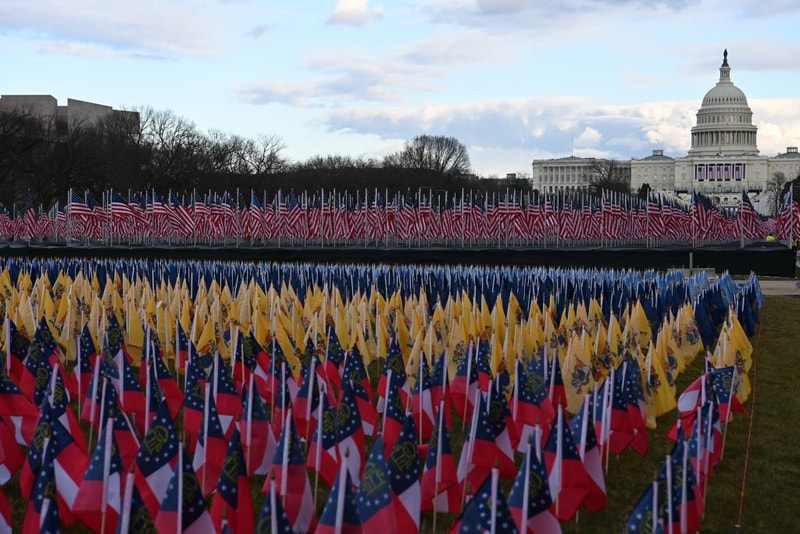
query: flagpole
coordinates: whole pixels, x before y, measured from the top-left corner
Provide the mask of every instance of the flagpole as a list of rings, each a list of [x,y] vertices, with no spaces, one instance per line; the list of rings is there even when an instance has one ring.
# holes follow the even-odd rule
[[[113,430],[113,421],[110,417],[106,423],[105,448],[104,454],[103,475],[101,502],[101,524],[100,533],[104,534],[106,525],[108,500],[108,486],[110,475],[110,468],[112,452],[112,443],[111,438]]]
[[[208,458],[207,451],[209,444],[208,436],[209,420],[210,388],[210,384],[206,383],[205,386],[205,396],[203,430],[203,434],[204,442],[202,458],[203,471],[201,483],[202,492],[205,492],[205,487],[207,467],[206,463]]]
[[[90,423],[88,440],[88,444],[91,445],[93,431],[94,429],[94,419],[97,406],[97,389],[99,386],[99,369],[101,361],[99,354],[95,361],[95,366],[92,384],[92,403],[90,407]]]
[[[182,518],[183,502],[183,464],[184,460],[183,455],[184,446],[178,446],[178,461],[177,465],[178,473],[178,496],[177,500],[176,529],[176,534],[183,534]]]
[[[253,402],[254,398],[253,388],[254,386],[254,376],[251,372],[249,379],[248,388],[248,408],[246,416],[247,416],[247,422],[245,432],[245,440],[247,447],[247,452],[245,460],[248,477],[250,472],[251,455],[252,433]],[[271,432],[271,428],[267,430]]]
[[[281,491],[282,503],[285,509],[286,500],[288,471],[289,448],[290,449],[291,438],[290,433],[287,428],[291,414],[291,408],[289,408],[286,413],[283,424],[284,441],[283,446],[283,454],[281,464],[281,473],[282,477],[281,484]]]
[[[128,472],[126,475],[124,492],[119,521],[120,527],[119,531],[122,533],[129,532],[130,522],[130,517],[133,489],[135,476],[134,472]]]
[[[146,435],[149,429],[149,416],[151,408],[150,396],[150,390],[152,386],[150,374],[150,357],[151,359],[150,350],[150,326],[148,323],[146,327],[145,338],[146,337],[144,350],[145,363],[144,361],[146,375],[145,386],[145,404],[144,427],[144,435]]]
[[[437,451],[435,471],[434,484],[433,520],[433,527],[432,532],[436,532],[436,525],[438,513],[438,509],[436,505],[436,499],[438,496],[439,484],[441,477],[441,466],[442,444],[442,425],[445,424],[444,417],[444,401],[440,400],[439,406],[437,431],[436,435],[437,439]]]
[[[499,472],[497,468],[493,468],[491,472],[491,513],[490,534],[496,534],[497,522],[497,507],[498,485],[498,478]],[[527,506],[526,502],[525,506]]]
[[[315,505],[317,501],[319,476],[319,471],[321,467],[321,455],[323,444],[323,438],[322,434],[323,426],[323,403],[321,398],[320,400],[318,410],[317,439],[317,447],[315,453],[315,472],[314,495],[313,497]]]
[[[520,531],[527,532],[528,517],[530,493],[530,466],[532,449],[531,442],[529,437],[526,450],[525,463],[525,480],[523,490],[523,498],[522,515],[520,523]]]

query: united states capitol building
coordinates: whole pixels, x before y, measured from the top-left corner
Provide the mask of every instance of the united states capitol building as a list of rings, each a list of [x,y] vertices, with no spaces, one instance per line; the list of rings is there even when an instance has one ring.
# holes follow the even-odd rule
[[[592,158],[569,157],[545,160],[534,160],[532,164],[532,187],[542,192],[555,192],[561,190],[578,190],[587,186],[593,174],[605,164],[614,177],[630,181],[631,191],[635,194],[644,184],[648,184],[652,191],[664,192],[688,200],[693,189],[708,194],[723,206],[737,206],[741,200],[741,192],[745,190],[757,209],[763,213],[769,212],[773,195],[767,191],[767,182],[778,173],[782,173],[789,181],[800,175],[800,154],[797,147],[788,147],[785,153],[770,157],[760,155],[757,145],[757,129],[752,120],[752,113],[744,93],[731,80],[726,49],[719,71],[719,82],[706,93],[696,116],[696,124],[691,130],[691,147],[686,156],[674,158],[664,155],[663,150],[655,150],[647,157],[625,161],[614,161],[611,167],[609,161]]]

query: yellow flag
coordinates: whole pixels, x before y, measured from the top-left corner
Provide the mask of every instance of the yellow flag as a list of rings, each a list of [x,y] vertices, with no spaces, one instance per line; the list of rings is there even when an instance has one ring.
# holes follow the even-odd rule
[[[629,321],[634,338],[640,347],[647,347],[653,337],[651,328],[643,307],[640,301],[637,301],[631,311]]]
[[[652,340],[648,343],[647,363],[648,361],[647,371],[649,392],[653,399],[653,403],[656,417],[668,412],[676,407],[675,388],[674,380],[667,361],[665,351],[659,347],[654,346]]]
[[[143,352],[144,342],[144,333],[138,312],[138,307],[134,302],[132,296],[128,301],[126,317],[126,332],[127,336],[126,343],[129,355],[130,355],[134,366],[139,366]]]
[[[573,331],[561,368],[562,375],[567,401],[566,410],[573,415],[580,409],[586,394],[591,392],[594,387],[593,369],[591,363],[591,342],[585,330],[581,335]]]
[[[217,344],[216,335],[213,322],[209,316],[203,325],[203,329],[196,341],[195,345],[199,354],[213,354],[217,349]]]
[[[691,303],[685,303],[679,310],[678,316],[679,328],[679,333],[681,341],[679,346],[686,365],[690,365],[697,355],[705,352],[706,349],[703,344],[695,318],[693,309]]]

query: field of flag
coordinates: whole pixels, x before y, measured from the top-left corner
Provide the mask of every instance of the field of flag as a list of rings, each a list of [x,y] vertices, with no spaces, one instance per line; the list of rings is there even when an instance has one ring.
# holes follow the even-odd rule
[[[622,270],[455,266],[334,265],[148,260],[3,260],[0,264],[2,375],[0,388],[0,532],[53,532],[64,530],[102,532],[444,532],[557,532],[581,513],[599,513],[608,506],[609,460],[622,455],[646,455],[661,416],[677,411],[677,424],[661,431],[675,444],[654,479],[641,488],[641,500],[626,503],[628,532],[691,532],[701,528],[708,481],[723,455],[725,428],[750,395],[751,342],[763,302],[756,275],[738,284],[727,274],[711,279],[707,274]],[[684,376],[698,359],[703,362],[699,376]],[[678,392],[677,377],[690,386]]]
[[[779,241],[790,241],[800,234],[800,204],[787,194],[777,218],[764,217],[758,213],[744,190],[738,209],[722,208],[704,193],[693,192],[690,203],[652,192],[647,200],[606,191],[599,199],[580,192],[535,195],[514,191],[495,193],[464,191],[457,195],[428,189],[392,195],[387,191],[321,191],[299,194],[278,192],[269,197],[263,192],[163,194],[155,190],[123,194],[115,190],[105,191],[98,201],[90,192],[69,190],[67,203],[58,203],[47,211],[35,205],[31,197],[23,210],[10,213],[0,207],[0,240],[12,242],[45,241],[63,243],[79,242],[113,244],[266,244],[282,246],[364,244],[472,246],[476,245],[519,246],[545,245],[560,246],[602,244],[649,246],[711,244],[743,240],[758,241],[773,233]]]

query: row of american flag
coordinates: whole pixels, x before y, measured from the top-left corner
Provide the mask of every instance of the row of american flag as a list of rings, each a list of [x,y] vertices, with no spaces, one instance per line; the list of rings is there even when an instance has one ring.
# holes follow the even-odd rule
[[[370,191],[347,192],[321,191],[312,194],[278,193],[268,199],[266,193],[234,194],[161,194],[155,190],[123,195],[115,190],[106,191],[99,202],[88,192],[68,191],[69,202],[45,212],[31,205],[16,215],[0,212],[0,239],[11,241],[49,240],[56,241],[94,241],[150,243],[178,242],[189,243],[271,243],[282,244],[327,243],[471,244],[478,243],[534,244],[647,243],[655,245],[669,243],[723,242],[741,239],[760,240],[771,233],[786,241],[800,234],[800,206],[788,194],[777,219],[760,216],[744,190],[738,210],[723,209],[701,192],[693,193],[691,202],[683,202],[662,194],[650,193],[648,200],[606,191],[600,199],[577,192],[534,196],[513,190],[500,194],[464,192],[458,195],[433,196],[432,190],[390,196],[388,192]]]
[[[606,506],[605,478],[609,455],[632,450],[645,455],[656,417],[678,407],[681,422],[670,432],[676,444],[670,459],[630,516],[629,529],[654,527],[680,532],[694,531],[702,514],[704,483],[721,457],[721,428],[747,397],[752,334],[761,304],[757,277],[739,286],[727,275],[711,281],[703,272],[686,280],[682,274],[525,269],[494,276],[495,270],[351,267],[344,284],[318,285],[332,276],[328,267],[277,267],[285,282],[259,286],[248,276],[254,265],[182,262],[94,263],[87,260],[7,260],[0,277],[5,312],[3,374],[0,384],[0,480],[7,488],[15,475],[27,507],[21,526],[12,520],[9,503],[0,497],[0,513],[8,529],[25,532],[55,532],[78,521],[94,532],[323,532],[420,531],[422,511],[457,516],[453,532],[556,532],[583,507],[596,511]],[[705,354],[705,372],[676,399],[675,379],[698,354]],[[460,425],[466,431],[458,462],[449,434]],[[249,488],[257,479],[265,495],[258,511]],[[330,489],[321,514],[314,506],[322,486]],[[428,297],[423,287],[443,287],[446,280],[452,289]],[[497,481],[515,481],[507,499]],[[353,279],[366,277],[368,290],[354,289]],[[533,295],[524,285],[541,281]],[[86,437],[78,419],[90,424]]]

